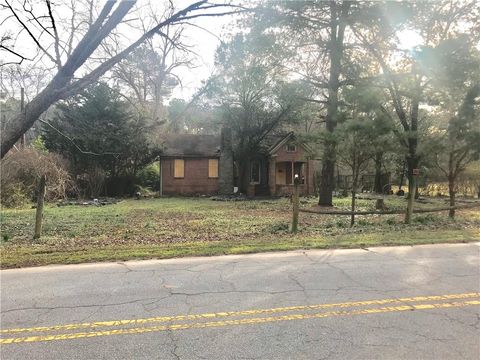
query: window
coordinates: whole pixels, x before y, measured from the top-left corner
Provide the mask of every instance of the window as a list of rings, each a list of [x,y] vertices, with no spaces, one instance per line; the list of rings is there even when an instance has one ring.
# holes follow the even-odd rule
[[[296,152],[297,148],[296,149],[296,145],[292,144],[288,144],[286,150],[288,152]]]
[[[174,178],[184,178],[184,159],[175,159],[174,162]]]
[[[219,163],[218,159],[209,159],[208,162],[208,177],[211,178],[218,178],[218,167]]]
[[[250,175],[250,183],[255,184],[259,184],[260,182],[260,162],[255,160],[251,162]]]

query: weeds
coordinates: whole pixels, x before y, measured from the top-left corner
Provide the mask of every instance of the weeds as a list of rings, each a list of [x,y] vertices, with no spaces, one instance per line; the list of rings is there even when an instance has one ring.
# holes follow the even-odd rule
[[[1,216],[2,261],[9,266],[55,262],[63,263],[109,259],[114,259],[117,251],[101,249],[121,249],[122,258],[146,258],[154,256],[166,257],[248,252],[297,248],[357,247],[361,244],[368,246],[383,244],[404,244],[443,241],[463,241],[465,231],[469,238],[478,238],[480,226],[480,213],[476,210],[458,211],[456,220],[451,222],[445,214],[415,216],[411,225],[404,225],[402,216],[358,216],[354,227],[349,227],[350,219],[346,216],[330,216],[301,213],[300,218],[301,233],[294,236],[289,232],[291,217],[291,205],[288,199],[283,198],[278,200],[221,202],[204,199],[174,198],[126,200],[116,204],[103,207],[88,207],[72,206],[58,207],[50,205],[45,209],[44,232],[40,242],[34,243],[32,237],[35,209],[3,210]],[[394,197],[387,200],[387,207],[404,207],[404,199]],[[359,209],[373,209],[375,201],[359,200]],[[335,199],[336,208],[348,208],[349,199]],[[307,207],[315,205],[317,199],[311,198],[302,206]],[[33,259],[33,251],[36,257],[46,257],[41,260]],[[193,250],[183,249],[188,244]],[[47,256],[39,253],[58,254]]]

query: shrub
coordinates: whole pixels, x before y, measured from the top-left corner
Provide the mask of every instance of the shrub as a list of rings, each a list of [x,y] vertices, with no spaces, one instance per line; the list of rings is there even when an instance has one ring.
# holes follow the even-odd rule
[[[438,221],[438,219],[435,215],[431,214],[428,214],[426,215],[421,216],[423,215],[416,216],[413,220],[413,222],[421,224],[426,224],[433,223]]]
[[[85,198],[90,197],[96,198],[100,196],[103,192],[105,186],[106,172],[101,168],[96,166],[77,176],[77,182],[81,190],[81,196]]]
[[[2,205],[9,207],[17,207],[35,199],[38,181],[42,175],[46,175],[47,179],[46,200],[49,201],[66,198],[67,194],[76,193],[76,188],[73,180],[70,175],[67,161],[58,154],[48,153],[32,148],[28,148],[20,151],[12,151],[1,161],[0,197]]]
[[[389,225],[394,225],[396,224],[396,220],[393,218],[388,218],[387,220],[386,218],[386,223]]]
[[[337,220],[336,224],[337,228],[346,228],[347,226],[347,225],[344,221],[340,220]]]
[[[357,225],[362,226],[367,226],[371,224],[367,221],[368,220],[363,219],[360,219],[357,221]]]
[[[142,187],[146,187],[150,189],[155,191],[159,190],[159,184],[160,170],[158,162],[156,162],[146,166],[138,172],[138,177],[139,183]]]
[[[267,227],[267,232],[270,233],[281,233],[286,232],[289,230],[289,226],[287,223],[279,222],[277,223],[269,224]]]
[[[3,206],[11,208],[16,207],[21,207],[25,205],[31,201],[31,199],[25,191],[24,187],[18,183],[14,183],[9,186],[5,192],[4,187],[2,182],[2,191],[1,202]]]

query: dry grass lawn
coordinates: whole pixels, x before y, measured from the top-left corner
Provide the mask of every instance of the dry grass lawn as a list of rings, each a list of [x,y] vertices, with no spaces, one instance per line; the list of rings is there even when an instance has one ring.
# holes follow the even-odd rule
[[[350,247],[471,241],[480,240],[480,213],[478,208],[459,211],[455,220],[450,220],[445,212],[415,215],[412,225],[403,224],[403,215],[374,215],[357,217],[357,223],[353,228],[349,228],[349,218],[345,216],[330,216],[300,213],[300,232],[294,236],[288,232],[291,219],[291,205],[288,199],[237,201],[224,202],[201,198],[163,198],[144,200],[125,200],[116,204],[100,207],[84,206],[46,206],[43,237],[35,242],[32,238],[35,209],[1,210],[1,259],[3,268],[42,265],[56,263],[76,263],[80,262],[225,254],[294,249]],[[386,200],[386,204],[390,209],[405,208],[405,200],[391,195]],[[432,199],[425,203],[417,203],[416,207],[434,207],[446,204],[444,199]],[[358,200],[359,210],[374,209],[375,200]],[[336,208],[348,210],[349,199],[335,199]],[[312,207],[317,200],[313,198],[301,199],[302,207]]]

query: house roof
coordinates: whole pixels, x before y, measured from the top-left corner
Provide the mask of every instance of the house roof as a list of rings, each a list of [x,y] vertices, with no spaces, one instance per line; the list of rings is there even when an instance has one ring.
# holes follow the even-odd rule
[[[218,157],[220,154],[220,145],[221,143],[220,136],[214,135],[184,134],[168,134],[163,137],[163,149],[162,156],[200,157]]]
[[[288,133],[281,136],[276,136],[276,138],[274,142],[272,141],[270,146],[268,147],[268,151],[270,155],[272,155],[276,153],[280,148],[286,144],[291,140],[295,140],[295,135],[292,131]],[[313,151],[310,146],[309,146],[305,143],[301,142],[300,145],[303,146],[306,151],[310,153],[313,153]]]
[[[268,135],[264,138],[262,142],[262,146],[269,152],[285,139],[290,137],[291,133],[282,133],[278,134],[272,134]]]
[[[221,137],[217,135],[183,134],[165,134],[162,138],[163,146],[162,157],[220,157],[221,141]],[[262,144],[263,149],[265,149],[267,154],[273,155],[284,145],[289,141],[296,138],[293,132],[268,135],[263,139]],[[307,145],[302,143],[301,145],[308,151],[311,152],[311,148]]]

